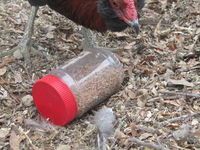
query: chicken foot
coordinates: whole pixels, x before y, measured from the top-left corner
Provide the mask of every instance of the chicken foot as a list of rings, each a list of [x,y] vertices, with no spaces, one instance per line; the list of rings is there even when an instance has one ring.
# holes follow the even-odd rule
[[[25,29],[25,32],[23,37],[19,44],[14,48],[12,49],[13,53],[14,56],[19,59],[24,58],[26,64],[30,64],[31,63],[30,56],[30,52],[39,54],[40,52],[36,50],[32,49],[31,48],[32,43],[31,42],[31,38],[33,34],[34,27],[34,23],[37,12],[39,7],[37,6],[32,6],[31,9],[31,13],[29,17],[29,19],[27,25]]]

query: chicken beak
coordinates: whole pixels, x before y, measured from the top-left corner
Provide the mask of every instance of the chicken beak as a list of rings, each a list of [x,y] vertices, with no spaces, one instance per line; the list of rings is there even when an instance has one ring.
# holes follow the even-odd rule
[[[139,34],[140,29],[138,19],[133,21],[128,21],[126,22],[129,26],[134,28],[137,35],[138,34]]]

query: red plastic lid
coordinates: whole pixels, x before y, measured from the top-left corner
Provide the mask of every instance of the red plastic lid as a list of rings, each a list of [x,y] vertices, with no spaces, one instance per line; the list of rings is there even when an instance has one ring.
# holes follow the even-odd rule
[[[53,123],[56,125],[61,125],[61,126],[65,125],[71,121],[76,117],[77,113],[77,105],[75,97],[69,87],[59,78],[55,76],[51,75],[47,75],[41,79],[36,82],[33,86],[32,91],[34,102],[38,110],[43,117],[47,118]]]

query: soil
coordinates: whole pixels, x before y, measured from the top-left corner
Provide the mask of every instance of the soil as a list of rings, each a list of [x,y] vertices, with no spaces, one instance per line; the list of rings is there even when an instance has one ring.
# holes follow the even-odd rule
[[[97,148],[96,141],[97,131],[93,119],[94,111],[97,111],[104,105],[112,108],[117,118],[117,122],[115,126],[115,134],[109,138],[108,147],[112,149],[120,150],[125,149],[144,149],[144,143],[156,144],[162,148],[171,149],[200,149],[200,143],[200,74],[200,11],[199,13],[200,4],[199,0],[146,0],[146,5],[141,14],[140,22],[141,26],[141,33],[137,36],[132,29],[128,29],[123,32],[117,33],[108,32],[104,34],[93,32],[97,36],[98,44],[103,47],[119,48],[116,52],[119,56],[120,60],[123,64],[126,73],[125,80],[119,92],[110,97],[107,101],[65,127],[57,127],[52,125],[41,118],[34,105],[31,94],[31,88],[33,83],[38,79],[49,72],[53,68],[61,64],[65,61],[75,57],[82,51],[81,45],[82,37],[80,33],[80,27],[50,9],[46,6],[40,8],[35,23],[35,28],[33,38],[33,48],[43,53],[46,57],[35,55],[31,56],[32,67],[26,66],[24,60],[19,60],[11,55],[10,50],[18,44],[22,38],[30,10],[30,6],[27,1],[21,0],[2,0],[0,4],[0,55],[5,57],[0,57],[0,149],[31,149],[52,150],[73,149],[90,150]],[[134,138],[145,142],[139,143]]]

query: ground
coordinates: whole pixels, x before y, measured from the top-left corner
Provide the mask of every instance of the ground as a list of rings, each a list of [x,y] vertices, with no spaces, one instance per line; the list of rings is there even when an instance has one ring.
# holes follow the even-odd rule
[[[31,57],[32,64],[32,68],[25,66],[23,60],[17,59],[19,56],[13,56],[10,50],[20,42],[27,21],[30,8],[29,4],[25,1],[21,0],[2,0],[0,4],[0,109],[0,150],[12,149],[16,150],[21,149],[45,149],[49,150],[58,149],[81,149],[85,150],[96,149],[96,138],[98,132],[93,122],[94,111],[96,111],[104,105],[112,108],[116,116],[115,132],[108,140],[108,149],[146,149],[150,148],[155,149],[200,149],[200,57],[200,44],[199,40],[200,30],[200,4],[199,0],[146,0],[146,5],[141,16],[141,31],[138,36],[130,29],[120,33],[112,33],[108,32],[103,35],[96,33],[100,46],[120,48],[117,53],[124,66],[126,76],[120,91],[111,97],[103,104],[94,109],[65,127],[55,127],[45,122],[39,115],[32,101],[31,92],[32,84],[43,75],[47,74],[49,70],[76,56],[82,51],[81,44],[82,37],[79,31],[80,27],[56,13],[52,11],[47,7],[42,7],[39,11],[35,24],[35,29],[33,39],[33,48],[40,51],[46,55],[46,58],[36,55]]]

